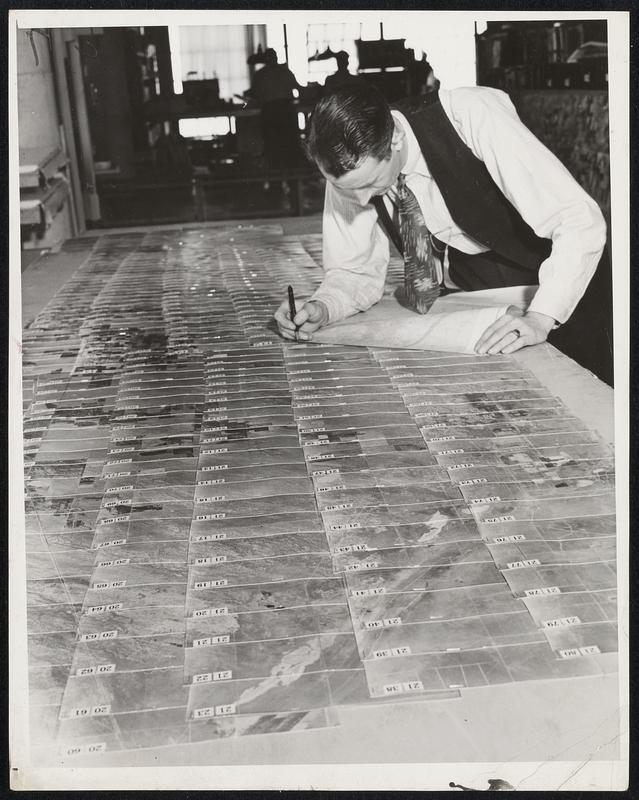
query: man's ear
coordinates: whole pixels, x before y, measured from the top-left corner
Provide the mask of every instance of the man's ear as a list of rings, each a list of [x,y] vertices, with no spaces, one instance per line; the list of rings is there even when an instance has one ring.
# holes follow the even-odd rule
[[[394,130],[392,135],[391,144],[391,148],[395,150],[400,151],[404,143],[406,136],[405,132],[397,120],[394,120]]]

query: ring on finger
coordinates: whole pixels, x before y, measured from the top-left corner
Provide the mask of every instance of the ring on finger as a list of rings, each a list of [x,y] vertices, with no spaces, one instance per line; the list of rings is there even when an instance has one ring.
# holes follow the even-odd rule
[[[516,338],[518,338],[521,336],[521,332],[517,329],[514,329],[510,332],[514,333]]]

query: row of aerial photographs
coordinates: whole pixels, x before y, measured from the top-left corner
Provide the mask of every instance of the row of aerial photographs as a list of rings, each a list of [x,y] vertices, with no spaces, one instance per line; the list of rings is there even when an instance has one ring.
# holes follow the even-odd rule
[[[86,262],[23,333],[24,442],[30,701],[33,752],[45,763],[80,764],[104,752],[337,725],[341,705],[451,698],[474,686],[606,672],[617,647],[613,455],[609,449],[511,356],[489,357],[285,342],[272,329],[271,316],[289,284],[308,297],[321,280],[318,238],[285,236],[277,225],[182,229],[100,236]]]

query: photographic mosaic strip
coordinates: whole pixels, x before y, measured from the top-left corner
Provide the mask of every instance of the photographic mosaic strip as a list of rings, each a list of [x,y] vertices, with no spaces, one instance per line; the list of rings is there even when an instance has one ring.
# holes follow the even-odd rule
[[[42,763],[99,764],[100,753],[338,725],[340,705],[455,698],[468,687],[605,672],[616,649],[614,474],[612,452],[513,358],[283,342],[273,328],[272,312],[291,283],[299,297],[310,296],[321,280],[320,236],[285,237],[278,225],[245,225],[98,236],[85,263],[23,332],[25,517],[32,750]],[[386,292],[402,279],[400,265],[392,261]]]

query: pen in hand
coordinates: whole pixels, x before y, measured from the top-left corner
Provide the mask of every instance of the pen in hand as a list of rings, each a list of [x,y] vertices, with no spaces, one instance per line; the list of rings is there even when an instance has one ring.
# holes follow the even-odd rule
[[[329,322],[329,310],[321,300],[312,299],[308,300],[304,299],[298,301],[299,305],[296,304],[292,286],[288,286],[287,298],[283,300],[275,313],[275,319],[284,338],[293,339],[299,342],[311,341],[315,332]]]
[[[288,297],[290,316],[291,321],[294,325],[294,319],[297,313],[296,309],[295,300],[293,289],[290,284],[288,287]],[[296,334],[298,329],[296,325]]]

